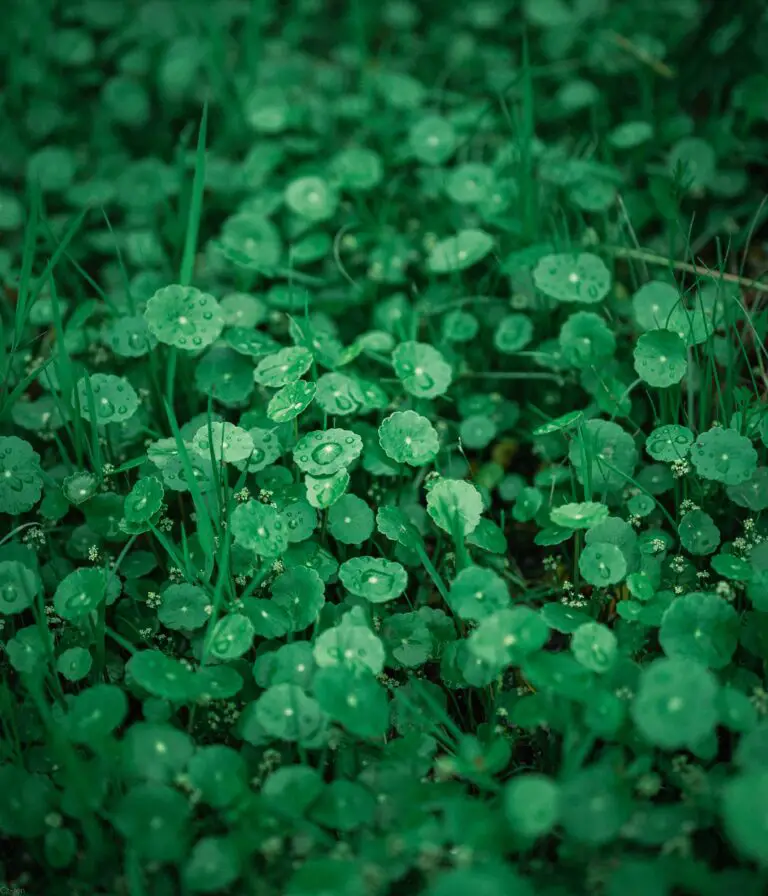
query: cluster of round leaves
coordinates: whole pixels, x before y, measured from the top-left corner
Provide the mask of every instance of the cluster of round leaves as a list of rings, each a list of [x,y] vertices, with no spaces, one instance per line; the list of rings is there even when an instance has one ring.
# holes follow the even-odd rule
[[[557,868],[519,873],[505,859],[563,848],[564,868],[610,845],[607,893],[686,889],[688,866],[669,857],[718,816],[737,855],[765,868],[765,724],[758,717],[768,598],[768,558],[759,539],[734,539],[734,519],[768,510],[767,423],[743,410],[716,428],[650,423],[646,394],[655,414],[703,403],[701,359],[723,364],[723,296],[653,279],[624,301],[622,280],[592,234],[582,245],[524,244],[533,220],[551,204],[596,226],[625,220],[624,199],[641,230],[654,213],[677,220],[681,196],[735,199],[740,189],[735,157],[751,140],[730,141],[724,128],[702,140],[686,115],[663,127],[632,108],[607,130],[612,166],[575,156],[568,141],[511,140],[499,114],[453,93],[437,113],[427,70],[409,75],[403,60],[370,67],[342,37],[323,63],[291,48],[294,31],[266,42],[257,72],[243,53],[231,78],[209,80],[217,60],[194,18],[150,1],[129,12],[119,4],[81,3],[47,41],[18,40],[38,50],[15,66],[22,87],[1,178],[25,179],[44,195],[52,224],[94,204],[109,210],[106,230],[88,228],[84,240],[105,274],[104,300],[43,294],[30,308],[31,346],[44,329],[50,357],[27,400],[0,408],[27,437],[0,435],[0,510],[10,529],[0,537],[0,600],[4,653],[14,692],[55,695],[49,718],[26,700],[12,733],[30,755],[0,764],[0,833],[37,840],[56,875],[73,872],[103,822],[114,826],[120,850],[95,864],[124,869],[130,890],[236,891],[255,878],[269,887],[272,854],[288,842],[295,851],[275,890],[293,895],[396,890],[424,868],[428,896],[569,891]],[[553,65],[551,97],[538,113],[554,122],[603,121],[603,82],[666,70],[665,43],[683,45],[698,4],[661,4],[640,30],[607,4],[525,1],[518,12],[537,51],[549,59],[586,53],[583,70]],[[426,29],[418,6],[398,0],[373,11],[414,59],[442,58],[443,52],[421,54],[427,29],[455,65],[495,95],[509,88],[504,4],[477,3]],[[129,157],[156,109],[180,111],[204,94],[218,112],[232,102],[232,144],[248,147],[241,159],[224,159],[212,148],[186,193],[183,151],[173,161]],[[676,750],[712,769],[722,728],[736,751],[732,769],[718,769],[684,808],[653,800],[652,779]],[[73,153],[63,145],[72,124],[36,75],[63,70],[62,90],[97,91],[100,140]],[[583,601],[562,603],[515,567],[531,544],[566,551]],[[197,247],[190,286],[174,282],[177,207],[189,211],[188,240],[200,195],[211,199],[221,226]],[[21,202],[0,184],[0,276],[15,295],[25,215]],[[570,745],[558,770],[520,772],[512,749],[540,729]],[[766,119],[760,75],[725,92],[746,129]],[[213,4],[204,34],[239,31],[243,5]],[[514,463],[529,437],[542,464],[529,484]],[[538,427],[530,426],[529,395],[536,407],[581,407]],[[18,539],[34,511],[56,549]],[[52,767],[45,731],[66,749],[65,771]],[[420,201],[449,210],[425,228]],[[714,881],[724,893],[754,881],[736,876]],[[12,389],[29,373],[14,360],[7,372]],[[388,213],[367,224],[381,188]],[[718,37],[721,47],[738,38],[739,19]],[[541,374],[564,391],[533,392]],[[353,846],[344,858],[330,848],[339,837]],[[328,149],[327,138],[349,132],[355,138]],[[644,437],[628,422],[645,410]],[[332,781],[320,763],[336,755]],[[467,721],[481,705],[488,724]]]

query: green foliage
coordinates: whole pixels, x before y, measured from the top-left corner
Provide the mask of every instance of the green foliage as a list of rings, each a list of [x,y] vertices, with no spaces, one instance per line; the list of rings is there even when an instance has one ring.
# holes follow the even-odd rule
[[[768,19],[761,5],[688,0],[486,0],[475,4],[186,2],[74,2],[4,6],[0,135],[0,891],[138,896],[178,893],[352,896],[756,894],[768,893],[768,446],[764,176],[768,120],[764,58]]]

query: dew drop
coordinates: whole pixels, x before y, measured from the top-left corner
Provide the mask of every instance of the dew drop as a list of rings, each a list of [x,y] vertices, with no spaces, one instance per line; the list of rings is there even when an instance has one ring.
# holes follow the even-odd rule
[[[6,584],[0,591],[0,597],[4,603],[11,605],[17,601],[18,593],[16,587],[11,584]]]
[[[343,452],[343,448],[339,445],[335,443],[328,443],[314,449],[311,453],[312,460],[320,466],[326,466],[334,463]]]

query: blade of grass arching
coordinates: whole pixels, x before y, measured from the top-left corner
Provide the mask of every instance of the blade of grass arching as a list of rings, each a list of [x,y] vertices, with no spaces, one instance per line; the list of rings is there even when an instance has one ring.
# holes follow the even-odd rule
[[[124,859],[124,876],[128,892],[128,896],[147,896],[147,891],[144,884],[144,870],[141,862],[135,850],[126,847]]]
[[[747,321],[752,334],[755,352],[757,360],[757,368],[761,375],[763,381],[768,387],[768,374],[766,370],[765,362],[768,357],[768,351],[753,319],[753,313],[745,304],[736,299],[734,300]],[[747,358],[747,365],[752,375],[752,367]],[[755,385],[756,394],[761,395],[759,388]],[[759,313],[765,316],[766,312],[762,311]]]
[[[32,274],[36,254],[39,225],[40,203],[38,191],[33,188],[32,192],[29,217],[26,224],[22,250],[22,260],[15,311],[14,329],[11,347],[12,356],[19,346],[31,303],[30,298],[31,294]]]
[[[132,315],[135,315],[136,311],[135,303],[130,285],[130,279],[124,262],[122,253],[119,242],[115,234],[108,213],[103,207],[101,210],[108,229],[113,238],[115,250],[118,266],[125,291],[128,307]]]
[[[118,475],[141,466],[146,462],[147,458],[146,454],[125,462],[119,465],[112,471],[112,475]]]
[[[231,535],[230,526],[227,525],[222,538],[218,554],[218,577],[214,589],[211,612],[203,639],[200,663],[202,667],[206,663],[212,640],[213,630],[219,618],[220,612],[224,597],[224,592],[229,583],[229,563],[231,543]]]
[[[596,458],[599,467],[605,467],[612,472],[620,476],[624,481],[652,499],[658,508],[670,524],[674,533],[677,534],[677,523],[657,497],[651,493],[632,477],[625,473],[605,459]]]
[[[715,420],[719,420],[721,411],[724,407],[723,398],[723,392],[713,349],[708,341],[704,348],[706,364],[701,393],[699,420],[699,431],[704,432]],[[710,387],[711,382],[714,386],[714,397],[713,391]]]
[[[66,254],[70,243],[80,228],[88,212],[87,208],[79,213],[68,225],[63,237],[59,242],[41,275],[36,281],[31,294],[32,302],[38,297],[59,263]]]
[[[185,238],[181,263],[179,283],[183,286],[191,285],[202,213],[206,166],[206,148],[208,117],[208,105],[207,100],[203,106],[196,151],[195,166],[191,195],[187,215]]]
[[[7,391],[12,380],[10,372],[14,357],[19,348],[32,303],[32,273],[36,256],[39,225],[39,194],[34,191],[31,200],[30,213],[25,227],[22,251],[22,259],[16,298],[13,314],[13,322],[10,349],[5,349],[5,338],[3,333],[3,364],[0,370],[0,408],[7,409],[12,406],[12,401],[7,396]]]
[[[166,355],[165,386],[165,393],[164,400],[170,407],[174,407],[174,400],[175,384],[178,356],[178,349],[174,346],[169,346]]]
[[[95,677],[97,681],[102,679],[106,665],[106,601],[101,601],[98,607],[95,620],[92,624],[92,633],[94,638],[95,654],[95,659],[93,668]],[[107,564],[104,568],[104,575],[105,589],[112,574],[116,576],[123,562],[138,538],[138,535],[132,535],[121,550],[117,558],[111,567]]]
[[[7,684],[4,683],[0,688],[0,730],[4,734],[0,740],[0,758],[5,759],[14,758],[22,763],[26,752],[22,744],[19,728],[17,722],[17,709],[18,705]]]
[[[64,256],[78,274],[113,313],[118,314],[119,310],[110,297],[77,261],[69,251],[65,251]]]
[[[264,10],[261,3],[255,2],[248,5],[243,27],[245,37],[242,46],[246,62],[246,68],[255,82],[258,76],[259,68],[262,61],[264,32],[263,24],[264,18]]]
[[[743,276],[749,259],[749,250],[752,242],[753,236],[761,230],[762,226],[768,218],[768,196],[763,196],[752,218],[749,228],[733,238],[733,249],[742,251],[742,259],[739,269],[739,276]]]
[[[52,364],[53,359],[49,357],[46,361],[34,370],[24,376],[14,388],[9,395],[5,396],[0,404],[0,422],[4,421],[6,417],[11,411],[16,401],[20,399],[28,387],[34,380],[38,376]]]
[[[581,423],[580,421],[576,431],[576,437],[578,444],[583,475],[583,479],[584,501],[588,502],[592,501],[593,492],[592,479],[592,461],[588,450]]]
[[[222,428],[218,459],[214,446],[214,439],[212,427],[213,423],[213,397],[209,393],[206,411],[207,416],[206,423],[209,448],[209,456],[215,481],[215,493],[218,516],[222,518],[226,499],[225,492],[226,481],[224,455],[225,430]]]
[[[522,100],[518,130],[518,148],[520,156],[520,178],[521,200],[523,215],[523,237],[527,243],[534,242],[538,231],[535,212],[535,193],[536,183],[534,175],[533,143],[535,124],[534,89],[530,61],[528,35],[525,30],[522,37]]]
[[[718,406],[724,422],[729,421],[733,411],[733,393],[736,370],[734,364],[734,345],[729,337],[732,324],[732,317],[730,303],[724,301],[724,315],[721,324],[725,329],[725,344],[727,354],[722,388],[717,370],[718,364],[715,354],[713,335],[715,328],[706,313],[701,296],[702,280],[697,278],[694,286],[695,296],[694,313],[700,313],[709,323],[710,337],[704,344],[704,350],[707,354],[708,366],[713,370],[718,391]],[[718,289],[718,295],[723,296],[725,284],[724,278],[728,248],[723,252],[719,238],[715,244],[717,255],[717,263],[711,272],[715,281],[713,285]],[[691,255],[691,261],[695,262],[695,258]]]
[[[63,322],[60,302],[55,280],[52,275],[50,279],[51,302],[54,330],[57,335],[52,361],[61,387],[61,397],[54,391],[57,403],[68,411],[72,432],[71,436],[78,464],[82,466],[85,455],[84,449],[87,444],[75,385],[74,366],[63,333]]]
[[[204,104],[198,138],[195,161],[195,168],[189,205],[186,211],[186,220],[185,235],[178,282],[183,286],[189,286],[192,280],[201,218],[205,183],[207,125],[208,117],[207,100]],[[178,355],[177,349],[173,346],[168,350],[165,384],[165,400],[173,408]]]
[[[86,391],[87,403],[91,433],[91,458],[95,473],[103,478],[103,466],[98,428],[96,402],[89,376],[85,375],[84,379]]]
[[[230,578],[230,554],[232,537],[229,522],[229,514],[226,513],[226,525],[219,546],[217,558],[218,577],[215,585],[211,603],[211,611],[202,642],[200,666],[206,665],[214,629],[219,619],[225,588],[230,591],[232,598],[236,597]],[[189,716],[187,730],[190,734],[193,729],[196,715],[197,704],[193,704]],[[264,567],[261,581],[265,580],[271,569],[271,564]],[[244,601],[250,595],[251,589],[247,589],[241,597]],[[244,482],[247,472],[247,465],[240,479]],[[255,585],[252,590],[259,586]]]
[[[448,600],[448,590],[440,574],[429,557],[423,544],[419,541],[412,546],[418,556],[422,565],[432,581],[441,597],[446,601]]]
[[[47,739],[52,754],[62,771],[62,777],[75,795],[82,808],[78,815],[89,848],[80,855],[79,871],[84,874],[93,874],[93,861],[103,854],[103,837],[92,807],[92,788],[89,782],[89,773],[84,759],[67,739],[60,721],[55,720],[47,701],[39,679],[28,677],[24,683],[31,702],[35,707],[47,733]]]
[[[190,581],[194,578],[194,572],[186,562],[183,556],[179,555],[174,547],[169,541],[163,532],[155,526],[150,524],[151,531],[176,568],[180,569],[184,574],[186,579]],[[186,536],[182,527],[182,539]]]
[[[196,523],[197,530],[205,557],[205,580],[209,582],[213,572],[215,555],[215,544],[214,525],[207,504],[204,499],[193,470],[172,406],[166,401],[165,406],[166,413],[184,470],[197,515]]]
[[[185,525],[181,522],[180,529],[180,539],[182,556],[184,564],[182,568],[188,571],[192,571],[192,559],[189,547],[189,541]]]
[[[759,279],[743,277],[738,275],[725,272],[717,273],[710,271],[706,266],[676,260],[669,255],[663,256],[649,250],[624,247],[607,244],[600,244],[594,248],[621,259],[643,262],[651,266],[666,268],[669,272],[691,273],[703,279],[714,279],[733,284],[742,289],[750,289],[764,294],[768,293],[768,284]]]

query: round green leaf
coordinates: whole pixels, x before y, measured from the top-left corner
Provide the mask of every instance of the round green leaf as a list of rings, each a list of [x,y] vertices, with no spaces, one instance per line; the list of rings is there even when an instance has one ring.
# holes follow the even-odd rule
[[[401,564],[380,558],[370,557],[357,557],[342,563],[339,569],[339,578],[346,589],[355,596],[362,597],[373,603],[384,603],[398,598],[405,590],[408,580],[407,573]]]
[[[82,647],[71,647],[61,653],[57,660],[57,671],[65,678],[70,681],[79,681],[85,678],[88,674],[92,666],[92,657],[89,651]]]
[[[552,830],[559,820],[561,795],[559,785],[549,777],[535,773],[525,773],[512,778],[504,788],[504,808],[506,817],[515,834],[528,838],[536,838],[546,835]]]
[[[149,330],[158,341],[184,350],[193,351],[201,349],[213,343],[219,336],[224,326],[224,316],[218,303],[214,297],[195,288],[176,285],[170,285],[159,290],[148,300],[144,314]]]
[[[693,510],[683,515],[678,528],[678,533],[682,546],[692,554],[699,556],[711,554],[716,550],[720,543],[720,532],[713,520],[709,515],[701,510]]]
[[[140,479],[136,482],[130,492],[126,497],[123,506],[123,511],[125,518],[128,522],[137,524],[147,522],[153,518],[163,506],[164,488],[160,480],[153,476],[148,476]]]
[[[33,605],[35,597],[40,589],[37,577],[27,566],[20,562],[12,560],[0,561],[0,615],[12,615],[20,613]]]
[[[40,474],[40,457],[26,441],[15,436],[0,436],[0,512],[14,515],[28,511],[39,501],[42,489],[42,480]]]
[[[428,419],[412,410],[395,412],[383,420],[378,431],[379,443],[387,456],[399,463],[406,463],[412,466],[422,466],[432,461],[437,456],[440,446],[438,434]]]
[[[192,631],[198,629],[208,622],[212,607],[210,600],[204,590],[198,586],[186,583],[169,585],[162,593],[161,602],[157,612],[159,621],[167,628],[180,631]]]
[[[656,281],[652,280],[640,287],[632,297],[632,302],[635,319],[642,329],[650,331],[666,328],[673,310],[679,306],[681,298],[677,288],[672,284],[662,281]]]
[[[185,702],[196,695],[196,687],[193,673],[181,662],[156,650],[143,650],[133,654],[126,664],[126,674],[141,687],[154,696],[174,701]]]
[[[698,436],[691,449],[691,459],[699,475],[706,479],[717,481],[729,486],[735,486],[750,479],[757,468],[758,455],[750,440],[734,430],[721,427],[714,427]]]
[[[191,784],[200,794],[203,801],[214,808],[221,809],[232,804],[247,790],[247,767],[242,755],[230,747],[218,744],[199,747],[190,760],[188,767],[188,774]]]
[[[729,499],[738,506],[746,508],[755,513],[768,509],[768,467],[758,467],[749,479],[737,485],[728,486],[726,490]]]
[[[321,376],[317,382],[316,401],[325,413],[332,416],[346,416],[359,413],[365,402],[365,397],[361,388],[357,381],[351,377],[340,373],[329,373]]]
[[[186,889],[191,892],[202,893],[217,893],[231,886],[240,875],[242,865],[241,852],[233,838],[222,836],[208,836],[200,839],[194,846],[182,869],[182,876]]]
[[[224,661],[237,659],[247,652],[252,646],[254,634],[254,627],[249,617],[238,613],[230,613],[217,620],[210,638],[210,647],[211,653],[215,658]]]
[[[303,346],[290,346],[268,355],[260,360],[254,372],[254,380],[261,385],[273,388],[279,388],[297,382],[309,369],[313,360],[311,352]]]
[[[319,704],[328,715],[351,733],[360,738],[380,738],[385,735],[389,726],[389,703],[386,691],[369,670],[355,671],[340,665],[322,667],[316,675],[314,683],[314,693]]]
[[[427,496],[427,511],[437,526],[450,535],[466,536],[477,528],[483,511],[483,502],[480,493],[471,483],[461,480],[443,478],[437,481],[430,489]]]
[[[441,240],[434,245],[427,260],[427,268],[431,273],[442,274],[463,271],[484,259],[494,247],[494,239],[484,231],[477,229],[467,229],[461,231],[454,236]]]
[[[299,416],[310,404],[315,396],[317,389],[317,384],[312,381],[299,380],[282,387],[271,399],[267,408],[267,417],[279,424],[288,422]]]
[[[649,455],[655,460],[670,463],[683,459],[687,456],[694,441],[694,436],[691,430],[684,426],[675,424],[671,424],[657,427],[647,437],[645,448]]]
[[[729,663],[737,645],[739,633],[739,619],[736,610],[724,599],[711,592],[692,592],[675,599],[664,613],[661,623],[659,638],[662,647],[668,656],[692,660],[715,669],[723,668]]]
[[[241,471],[246,470],[250,473],[257,473],[272,465],[281,455],[282,449],[276,433],[259,427],[253,427],[246,430],[253,444],[253,448],[245,461],[235,462],[234,466]]]
[[[323,712],[315,699],[309,696],[298,686],[285,683],[269,687],[255,703],[255,717],[265,732],[272,737],[287,741],[305,741],[317,733],[324,721]]]
[[[576,439],[572,440],[569,450],[569,458],[575,469],[580,482],[584,482],[585,473],[589,472],[593,488],[598,491],[603,489],[614,490],[626,487],[627,477],[632,475],[637,461],[637,450],[633,438],[617,424],[610,421],[598,420],[588,420],[581,429],[582,440]]]
[[[350,482],[350,473],[345,469],[341,469],[329,476],[316,477],[305,475],[305,481],[307,502],[314,508],[321,510],[328,509],[345,493]]]
[[[611,286],[611,276],[610,272],[600,257],[590,253],[573,254],[572,253],[545,255],[538,262],[533,272],[533,278],[536,288],[551,298],[564,303],[574,303],[592,304],[601,302],[608,294]]]
[[[131,788],[118,802],[113,816],[116,829],[124,837],[135,854],[148,861],[173,862],[181,860],[187,850],[188,834],[188,821],[193,809],[185,795],[162,783],[144,783]]]
[[[109,374],[98,373],[82,379],[78,382],[77,389],[80,414],[86,420],[91,421],[91,407],[89,397],[89,390],[92,395],[93,405],[95,409],[96,421],[101,424],[114,423],[121,423],[131,418],[140,406],[138,396],[127,379]]]
[[[563,528],[576,530],[581,529],[588,529],[605,520],[609,514],[609,510],[604,504],[596,502],[584,502],[580,503],[568,503],[552,509],[550,516],[552,523]]]
[[[434,398],[445,393],[452,382],[452,369],[440,352],[427,343],[410,341],[401,343],[392,352],[392,360],[396,375],[401,381],[405,391],[419,398]]]
[[[297,214],[306,219],[313,222],[325,221],[333,216],[338,206],[339,198],[334,188],[326,181],[320,177],[308,176],[296,179],[290,182],[286,188],[285,195],[286,205]]]
[[[597,587],[606,587],[622,582],[627,572],[627,562],[623,552],[616,545],[603,542],[589,543],[583,549],[579,558],[579,569],[586,581]]]
[[[369,538],[374,528],[374,517],[373,512],[365,501],[355,495],[344,495],[331,507],[328,513],[328,527],[332,536],[341,543],[357,545],[361,544]]]
[[[128,711],[128,702],[125,694],[119,686],[107,684],[98,684],[83,691],[74,698],[64,722],[64,727],[70,739],[76,743],[92,745],[111,734],[124,720]]]
[[[318,430],[304,435],[296,445],[293,452],[294,461],[302,471],[313,476],[325,477],[332,476],[347,467],[361,454],[363,446],[362,439],[356,433],[343,429],[333,428],[322,431]]]
[[[497,349],[504,354],[514,354],[524,349],[530,342],[533,336],[533,324],[528,316],[520,313],[513,313],[502,318],[494,333],[494,344]]]
[[[612,357],[616,349],[616,340],[613,332],[602,317],[592,312],[578,312],[569,316],[561,328],[558,341],[563,359],[570,365],[578,369],[598,368]]]
[[[214,422],[200,427],[193,437],[191,446],[194,451],[201,456],[207,458],[213,457],[217,462],[242,462],[247,460],[252,454],[254,450],[253,440],[249,432],[231,423]]]
[[[679,336],[670,330],[653,330],[643,334],[638,338],[634,352],[634,366],[638,374],[646,384],[659,388],[667,388],[680,382],[687,370],[688,364],[685,344]]]
[[[230,528],[236,542],[263,557],[276,557],[283,553],[288,545],[286,527],[277,509],[273,507],[254,500],[250,500],[235,507],[231,515]]]
[[[451,585],[448,597],[448,603],[454,613],[460,618],[475,621],[482,620],[510,606],[511,600],[506,583],[499,575],[490,569],[479,566],[470,566],[460,571]]]
[[[381,182],[384,174],[384,170],[381,158],[377,153],[367,147],[348,147],[335,154],[330,163],[330,169],[340,187],[351,192],[371,190]]]
[[[571,651],[581,665],[594,672],[602,674],[608,672],[613,666],[617,658],[618,646],[617,638],[611,630],[605,626],[595,622],[588,622],[576,629],[571,639]]]
[[[725,828],[729,838],[740,853],[764,866],[768,865],[768,819],[766,819],[765,806],[768,799],[768,771],[761,770],[747,773],[734,778],[724,784],[722,794],[722,809]]]
[[[710,734],[717,723],[717,710],[716,701],[718,685],[712,673],[694,659],[674,657],[657,659],[643,669],[636,697],[631,708],[631,714],[639,731],[647,741],[664,749],[673,750],[697,744]]]
[[[54,596],[54,607],[56,612],[61,618],[71,622],[77,623],[85,619],[106,599],[108,584],[108,577],[104,570],[96,568],[80,568],[69,574],[62,580],[56,589]]]
[[[279,575],[272,583],[271,594],[273,604],[285,611],[293,632],[300,632],[316,622],[325,601],[325,585],[319,574],[313,569],[302,567],[295,567]]]
[[[426,164],[433,165],[439,165],[448,160],[455,150],[457,140],[454,128],[447,119],[434,115],[430,115],[418,119],[412,126],[409,132],[409,145],[415,157]]]

